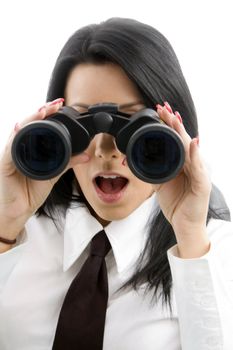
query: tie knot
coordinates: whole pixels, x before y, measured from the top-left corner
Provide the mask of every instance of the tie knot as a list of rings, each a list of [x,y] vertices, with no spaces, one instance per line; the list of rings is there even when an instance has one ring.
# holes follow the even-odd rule
[[[109,251],[111,247],[110,243],[106,234],[104,230],[102,230],[94,236],[91,242],[91,249],[90,254],[102,257],[105,257]]]

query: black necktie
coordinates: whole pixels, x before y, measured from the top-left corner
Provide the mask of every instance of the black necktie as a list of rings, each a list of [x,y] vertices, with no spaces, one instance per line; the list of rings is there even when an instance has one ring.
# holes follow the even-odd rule
[[[108,297],[108,287],[107,272],[105,258],[111,247],[108,239],[104,230],[102,230],[92,239],[90,253],[82,268],[71,284],[64,300],[59,317],[52,350],[102,350],[103,342],[105,320]]]

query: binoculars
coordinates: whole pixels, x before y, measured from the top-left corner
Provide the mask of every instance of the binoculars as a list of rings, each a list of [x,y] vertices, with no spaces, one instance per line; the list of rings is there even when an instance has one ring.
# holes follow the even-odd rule
[[[90,106],[87,113],[80,113],[72,107],[67,106],[63,107],[56,113],[44,120],[32,122],[28,124],[19,131],[14,138],[11,151],[13,160],[18,170],[25,175],[30,178],[38,180],[46,180],[54,177],[60,174],[66,167],[72,155],[83,153],[95,135],[99,133],[106,133],[112,135],[115,139],[116,145],[120,152],[126,155],[127,163],[133,174],[145,182],[152,183],[163,183],[175,177],[182,168],[184,163],[185,155],[183,143],[178,133],[163,123],[154,109],[147,108],[143,109],[132,115],[120,112],[117,104],[109,103],[103,103]]]

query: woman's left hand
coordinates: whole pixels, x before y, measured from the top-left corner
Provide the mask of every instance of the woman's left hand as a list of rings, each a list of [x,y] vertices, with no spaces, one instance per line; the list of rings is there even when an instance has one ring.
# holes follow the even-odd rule
[[[158,185],[154,185],[160,207],[164,215],[172,226],[176,236],[179,252],[182,257],[194,257],[203,255],[209,250],[209,242],[206,230],[206,224],[211,188],[211,182],[207,170],[199,152],[198,139],[191,139],[186,131],[181,118],[177,112],[173,113],[169,111],[169,105],[162,108],[158,108],[157,112],[162,120],[179,134],[183,142],[185,150],[185,163],[181,172],[173,179],[165,183]]]

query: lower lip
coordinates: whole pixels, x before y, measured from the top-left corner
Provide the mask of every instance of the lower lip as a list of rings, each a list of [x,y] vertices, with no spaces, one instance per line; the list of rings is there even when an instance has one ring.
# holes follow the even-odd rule
[[[101,190],[96,184],[94,180],[94,186],[98,196],[102,201],[109,204],[110,203],[114,203],[119,201],[122,197],[123,196],[126,189],[128,185],[128,183],[123,187],[121,191],[118,192],[113,194],[109,194],[102,191]]]

